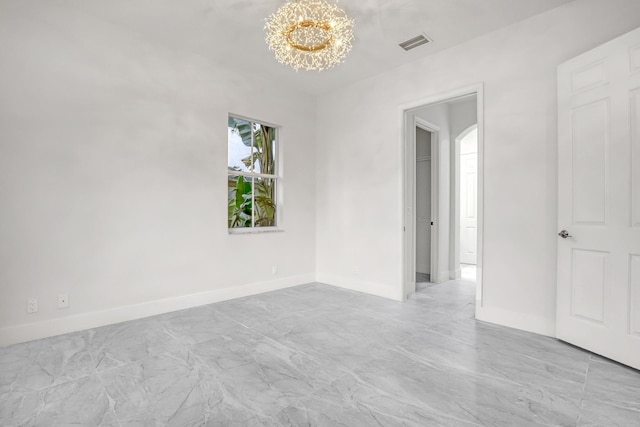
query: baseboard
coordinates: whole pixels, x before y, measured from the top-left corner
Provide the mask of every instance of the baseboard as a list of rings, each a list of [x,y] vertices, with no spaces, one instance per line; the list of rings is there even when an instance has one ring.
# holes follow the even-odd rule
[[[457,270],[452,271],[450,277],[451,280],[456,280],[461,279],[461,269],[457,269]]]
[[[493,307],[481,307],[477,304],[476,309],[476,319],[482,321],[521,330],[551,337],[555,337],[555,321],[551,319],[546,319],[538,316],[534,316]]]
[[[397,301],[403,301],[403,289],[399,285],[395,290],[392,286],[384,285],[379,283],[360,280],[359,279],[347,278],[325,273],[316,273],[316,281],[330,285],[360,292],[385,298]]]
[[[453,272],[449,271],[442,271],[441,273],[440,271],[436,278],[437,280],[433,283],[443,283],[453,279],[452,278]]]
[[[86,313],[15,326],[0,328],[0,347],[4,346],[98,327],[180,310],[213,303],[272,291],[309,283],[315,281],[315,273],[303,275],[286,277],[274,280],[252,283],[239,286],[217,289],[209,291],[114,308],[106,310]]]

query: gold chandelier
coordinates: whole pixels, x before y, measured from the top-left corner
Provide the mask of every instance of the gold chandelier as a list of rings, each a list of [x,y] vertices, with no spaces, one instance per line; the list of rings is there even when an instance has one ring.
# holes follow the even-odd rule
[[[323,70],[328,69],[342,62],[351,48],[354,21],[347,17],[346,13],[335,5],[331,5],[323,0],[295,0],[287,3],[268,18],[265,27],[266,33],[266,41],[270,50],[274,51],[277,60],[292,67],[296,70]]]

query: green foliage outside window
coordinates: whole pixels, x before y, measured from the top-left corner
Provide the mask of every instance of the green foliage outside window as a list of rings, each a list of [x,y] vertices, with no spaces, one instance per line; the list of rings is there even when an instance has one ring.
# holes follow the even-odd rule
[[[276,205],[275,200],[278,178],[276,174],[276,128],[253,122],[229,116],[229,147],[230,155],[228,183],[228,228],[270,227],[276,226]],[[231,163],[232,144],[238,142],[238,136],[248,150],[244,150],[246,155],[240,159],[241,165]]]

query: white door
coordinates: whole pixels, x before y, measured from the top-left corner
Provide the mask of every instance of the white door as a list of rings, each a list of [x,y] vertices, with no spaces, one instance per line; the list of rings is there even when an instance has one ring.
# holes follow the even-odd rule
[[[477,261],[477,253],[476,249],[477,245],[477,130],[469,134],[461,140],[460,157],[460,263],[476,265]]]
[[[431,140],[432,134],[422,128],[416,127],[416,272],[430,275],[431,271],[431,180]]]
[[[426,158],[418,158],[416,166],[416,272],[430,275],[431,257],[431,157]]]
[[[557,337],[571,343],[633,367],[640,368],[640,28],[561,65],[558,71],[559,154],[558,247]]]

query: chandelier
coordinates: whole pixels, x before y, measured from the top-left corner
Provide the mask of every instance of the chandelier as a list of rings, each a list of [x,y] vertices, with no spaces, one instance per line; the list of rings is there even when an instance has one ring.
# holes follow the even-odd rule
[[[324,0],[293,0],[284,5],[268,18],[265,27],[266,33],[266,42],[279,62],[290,66],[296,70],[323,70],[331,68],[341,62],[350,50],[353,37],[353,20],[347,17],[346,13],[335,5],[331,5]]]

